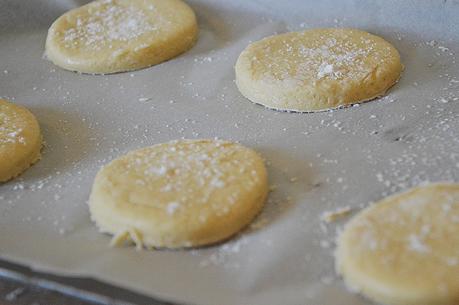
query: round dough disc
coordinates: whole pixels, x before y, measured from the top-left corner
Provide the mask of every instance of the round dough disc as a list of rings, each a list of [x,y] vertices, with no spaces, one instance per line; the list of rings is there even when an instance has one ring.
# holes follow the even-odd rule
[[[345,105],[367,101],[382,95],[399,79],[402,68],[398,51],[389,43],[377,36],[355,29],[314,29],[301,32],[294,32],[268,37],[249,45],[240,55],[235,66],[236,78],[236,83],[241,93],[251,101],[273,109],[291,111],[306,112],[330,109]]]
[[[33,114],[24,107],[7,102],[6,100],[0,99],[0,182],[4,182],[13,178],[20,174],[34,163],[40,159],[40,152],[42,145],[42,137],[39,125]]]
[[[261,210],[268,192],[267,175],[263,160],[252,150],[234,143],[217,140],[184,140],[165,143],[133,151],[113,161],[100,170],[95,179],[89,202],[91,216],[102,232],[106,232],[115,235],[113,242],[126,239],[131,240],[138,246],[176,248],[200,246],[217,242],[232,236],[248,224]]]
[[[98,0],[72,10],[59,17],[50,27],[46,42],[46,55],[55,64],[65,69],[84,73],[103,74],[134,70],[151,66],[172,58],[186,51],[192,47],[197,38],[198,29],[195,15],[191,8],[180,0]]]
[[[336,259],[337,270],[351,289],[358,291],[375,301],[385,304],[415,305],[424,304],[458,305],[459,299],[459,184],[433,184],[426,186],[414,188],[404,193],[389,197],[362,211],[346,225],[338,240]]]

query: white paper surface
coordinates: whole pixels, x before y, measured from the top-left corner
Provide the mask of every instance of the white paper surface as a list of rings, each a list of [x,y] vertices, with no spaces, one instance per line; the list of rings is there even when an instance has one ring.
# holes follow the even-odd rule
[[[80,75],[62,70],[42,58],[46,31],[54,19],[67,10],[85,4],[86,0],[41,0],[29,1],[1,0],[0,5],[0,96],[29,107],[40,122],[46,142],[42,160],[17,179],[0,186],[0,257],[41,270],[66,275],[85,275],[166,300],[194,304],[230,305],[369,304],[364,299],[348,293],[334,273],[333,252],[336,231],[347,219],[325,226],[319,216],[324,212],[347,206],[358,209],[386,196],[426,181],[459,180],[459,72],[456,54],[459,50],[459,1],[453,1],[228,1],[194,0],[189,2],[198,15],[200,30],[199,41],[193,49],[176,59],[141,71],[105,76]],[[270,162],[269,171],[271,184],[276,185],[264,212],[257,221],[261,228],[247,232],[224,244],[192,251],[136,251],[132,248],[114,249],[108,247],[110,237],[99,233],[90,221],[86,203],[94,176],[100,166],[130,150],[182,137],[189,138],[219,138],[236,140],[259,151]],[[355,107],[313,114],[296,114],[276,112],[251,103],[242,97],[235,86],[233,67],[238,55],[250,42],[272,34],[315,27],[357,27],[382,36],[395,45],[401,54],[405,70],[399,83],[391,89],[387,97]]]

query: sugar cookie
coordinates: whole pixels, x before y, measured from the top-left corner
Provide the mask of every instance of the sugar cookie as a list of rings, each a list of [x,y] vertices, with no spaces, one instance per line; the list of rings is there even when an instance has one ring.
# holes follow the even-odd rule
[[[261,210],[268,192],[267,175],[263,160],[252,150],[234,143],[217,140],[183,140],[164,143],[133,151],[113,161],[100,170],[95,179],[89,202],[91,216],[102,232],[106,232],[114,235],[113,243],[118,243],[127,239],[132,240],[137,246],[174,248],[199,246],[214,243],[230,237],[249,223]]]
[[[235,66],[236,78],[236,83],[241,93],[251,101],[273,109],[302,112],[324,110],[361,102],[373,99],[384,94],[399,78],[402,68],[398,51],[389,43],[377,36],[355,29],[334,29],[314,29],[301,32],[294,32],[268,37],[249,45],[240,55]]]
[[[40,152],[42,145],[42,137],[39,125],[33,114],[24,107],[8,102],[0,98],[0,182],[4,182],[13,178],[20,174],[34,163],[40,159]]]
[[[191,48],[196,40],[198,31],[195,14],[190,7],[180,0],[97,0],[88,4],[70,11],[58,18],[50,27],[46,42],[46,55],[55,64],[65,69],[85,73],[102,74],[119,72],[139,69],[154,65],[170,59]]]
[[[345,281],[350,287],[376,301],[384,304],[415,305],[432,305],[436,304],[449,305],[459,305],[459,184],[448,184],[435,184],[414,188],[406,192],[389,197],[362,211],[347,224],[339,237],[336,258],[337,271],[343,276]]]

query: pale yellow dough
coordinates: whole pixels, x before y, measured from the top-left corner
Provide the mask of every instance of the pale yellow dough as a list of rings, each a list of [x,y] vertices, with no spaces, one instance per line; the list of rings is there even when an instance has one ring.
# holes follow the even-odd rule
[[[132,241],[138,246],[175,248],[200,246],[217,242],[232,236],[248,224],[262,210],[268,191],[267,173],[262,158],[254,151],[234,143],[217,140],[183,140],[160,144],[131,152],[113,161],[100,170],[95,179],[89,202],[91,216],[102,232],[114,234],[113,244],[117,244],[127,239]]]
[[[172,58],[190,49],[197,39],[198,29],[195,15],[191,8],[180,0],[98,0],[72,10],[59,17],[50,27],[46,42],[46,56],[55,64],[65,69],[84,73],[103,74],[134,70],[151,66]]]
[[[349,287],[380,303],[394,305],[459,305],[459,184],[435,184],[414,188],[406,192],[389,197],[375,204],[361,212],[348,223],[339,237],[336,258],[337,271],[341,274]]]
[[[236,78],[236,83],[241,93],[251,101],[273,109],[302,112],[325,110],[369,100],[382,95],[399,79],[402,68],[398,51],[389,43],[379,37],[360,30],[331,28],[329,29],[314,29],[301,32],[294,32],[268,37],[249,45],[240,55],[235,66]]]
[[[0,182],[4,182],[13,178],[20,174],[34,163],[40,159],[40,152],[42,145],[42,137],[39,125],[33,114],[25,108],[2,99],[0,99]]]

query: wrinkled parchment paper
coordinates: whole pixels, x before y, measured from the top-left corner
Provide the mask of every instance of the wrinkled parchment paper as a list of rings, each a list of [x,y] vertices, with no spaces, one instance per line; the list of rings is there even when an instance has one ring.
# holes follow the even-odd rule
[[[459,1],[364,1],[356,0],[334,1],[242,1],[192,0],[188,2],[197,13],[200,29],[199,41],[192,50],[173,60],[141,71],[104,76],[82,75],[61,70],[42,58],[47,30],[53,20],[69,9],[85,4],[88,0],[1,0],[0,5],[0,96],[27,106],[38,117],[46,142],[42,160],[19,178],[0,186],[0,257],[39,270],[62,275],[87,276],[152,296],[181,303],[209,305],[230,305],[369,304],[364,299],[348,292],[334,272],[333,255],[335,233],[349,217],[327,225],[321,219],[322,214],[348,206],[354,213],[371,202],[426,181],[459,181],[459,70],[456,54],[459,50]],[[226,243],[193,251],[137,251],[133,248],[109,248],[110,237],[99,233],[89,219],[87,201],[93,179],[100,166],[130,150],[182,137],[189,138],[220,138],[238,141],[257,150],[267,159],[271,184],[275,187],[263,213],[249,229]],[[329,112],[299,114],[276,112],[251,103],[241,96],[235,87],[233,67],[238,55],[248,43],[271,34],[317,27],[339,27],[357,27],[382,36],[395,45],[401,54],[405,69],[399,83],[391,89],[387,97],[358,106]]]

